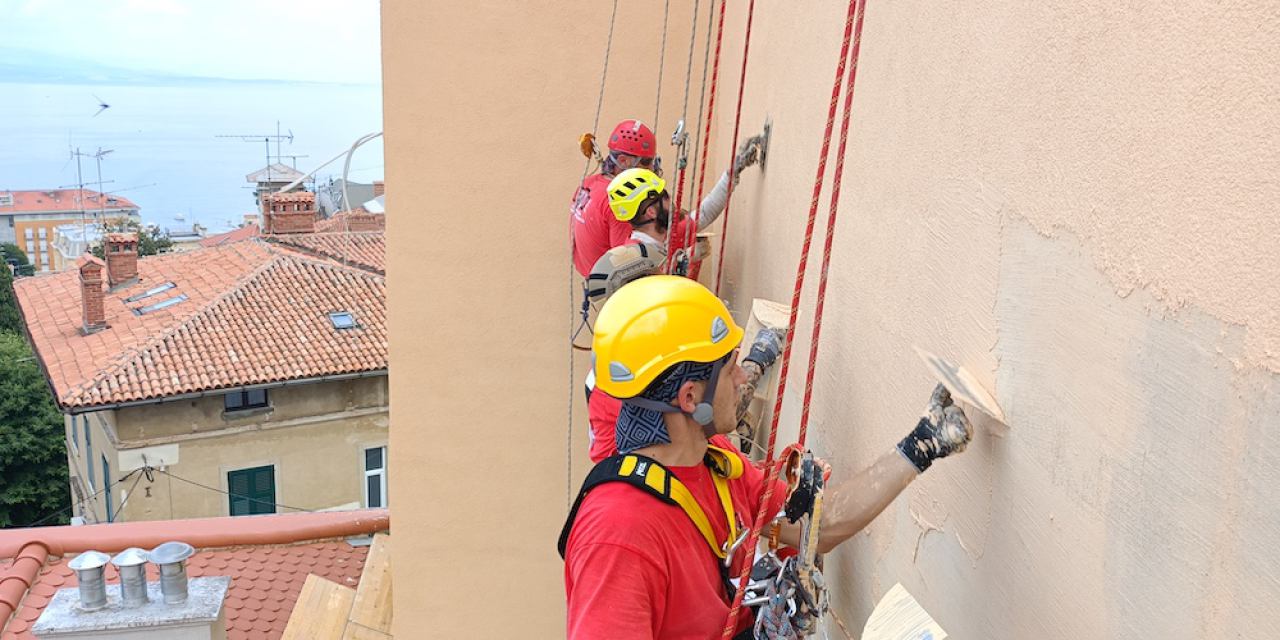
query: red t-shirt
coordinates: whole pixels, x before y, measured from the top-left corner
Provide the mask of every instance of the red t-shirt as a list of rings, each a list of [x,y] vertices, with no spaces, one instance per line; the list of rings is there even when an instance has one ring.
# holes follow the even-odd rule
[[[612,178],[598,173],[587,177],[576,192],[570,209],[575,268],[584,277],[588,276],[596,261],[610,249],[623,244],[630,238],[632,229],[629,223],[617,220],[608,204],[607,187]]]
[[[588,410],[592,439],[589,455],[592,462],[596,463],[617,453],[616,442],[616,423],[622,405],[620,401],[603,392],[593,390],[590,394],[588,402]]]
[[[567,637],[572,640],[703,640],[719,637],[730,608],[715,556],[680,506],[668,505],[630,485],[615,482],[598,486],[583,500],[565,551],[565,581],[568,611]],[[728,526],[708,468],[701,465],[669,468],[688,488],[709,519],[718,540],[726,539]],[[755,518],[762,494],[763,472],[744,457],[744,475],[728,483],[735,513],[745,527]],[[777,483],[768,512],[777,513],[785,499],[785,485]],[[735,577],[744,562],[753,561],[743,548],[738,549],[732,573]],[[711,438],[713,445],[737,452],[723,435]],[[745,613],[741,618],[739,632],[750,623]]]

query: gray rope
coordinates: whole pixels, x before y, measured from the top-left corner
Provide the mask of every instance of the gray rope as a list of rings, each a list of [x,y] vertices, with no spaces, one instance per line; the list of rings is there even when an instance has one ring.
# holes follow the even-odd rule
[[[656,136],[659,129],[659,119],[661,100],[667,36],[668,28],[669,6],[670,0],[665,0],[664,7],[664,14],[660,55],[656,96],[655,114],[653,124],[653,130]]]
[[[573,340],[576,336],[578,315],[571,312],[568,335],[568,388],[567,392],[568,402],[567,410],[568,424],[566,431],[566,510],[571,509],[573,497],[573,436],[574,422],[575,352]],[[597,104],[592,131],[593,136],[598,132],[603,103],[615,24],[619,0],[614,0],[612,10],[601,77]],[[568,262],[568,294],[571,308],[575,308],[575,268],[572,251],[570,251]],[[579,184],[584,181],[590,169],[591,158],[587,157]],[[572,247],[572,230],[570,230],[570,242]]]
[[[703,70],[697,121],[694,131],[695,143],[688,174],[690,181],[690,195],[695,199],[700,195],[694,192],[693,187],[696,180],[698,165],[698,160],[700,156],[704,111],[707,94],[707,75],[710,58],[711,42],[711,35],[715,18],[715,1],[708,2],[708,19],[704,53]],[[690,205],[690,210],[696,211],[701,207],[701,202],[695,202]],[[692,252],[692,246],[688,249]]]

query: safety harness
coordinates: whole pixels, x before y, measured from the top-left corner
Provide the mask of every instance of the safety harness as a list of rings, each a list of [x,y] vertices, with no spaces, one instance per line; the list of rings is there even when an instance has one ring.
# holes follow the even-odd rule
[[[622,454],[607,458],[596,465],[586,478],[570,511],[558,541],[558,550],[562,558],[580,506],[589,492],[600,485],[612,482],[622,482],[637,488],[667,504],[680,507],[704,539],[717,559],[722,560],[734,551],[733,543],[739,539],[739,525],[729,491],[728,482],[741,476],[743,472],[743,463],[740,457],[724,449],[709,446],[703,462],[710,469],[712,478],[729,526],[729,539],[722,542],[717,540],[709,519],[688,488],[665,467],[653,459],[637,454]]]

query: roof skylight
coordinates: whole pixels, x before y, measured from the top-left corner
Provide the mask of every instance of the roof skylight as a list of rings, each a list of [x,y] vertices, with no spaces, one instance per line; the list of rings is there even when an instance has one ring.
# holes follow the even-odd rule
[[[186,294],[180,294],[176,296],[153,304],[137,308],[133,310],[136,315],[143,315],[164,309],[175,305],[187,300],[188,298]]]
[[[328,314],[329,319],[335,329],[351,329],[357,327],[353,314],[346,311],[340,311],[338,312],[332,312]]]
[[[176,287],[175,283],[171,282],[165,282],[144,292],[134,295],[124,299],[124,303],[132,303],[158,294]]]

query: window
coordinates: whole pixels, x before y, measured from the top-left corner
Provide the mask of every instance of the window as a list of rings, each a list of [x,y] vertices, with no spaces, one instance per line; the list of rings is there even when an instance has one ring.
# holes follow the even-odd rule
[[[32,229],[28,227],[24,231],[24,237],[30,246],[30,242],[34,240],[34,234]]]
[[[111,482],[111,475],[109,462],[104,454],[101,459],[105,500],[106,504],[107,523],[113,522],[114,518],[114,509],[112,501]]]
[[[86,454],[85,458],[87,471],[87,482],[91,494],[96,493],[95,471],[93,461],[93,452],[90,435],[86,419],[84,431]]]
[[[266,389],[252,389],[229,392],[224,397],[224,407],[226,412],[240,411],[257,408],[261,408],[269,406],[269,401],[268,394]]]
[[[261,467],[232,471],[227,474],[229,498],[229,513],[233,516],[275,513],[275,489],[274,466],[268,465]]]
[[[42,241],[46,240],[47,236],[47,228],[43,227],[38,228],[38,238]]]
[[[70,423],[70,427],[72,450],[74,453],[78,453],[79,447],[79,432],[76,417],[72,416]]]
[[[134,295],[124,299],[124,303],[131,303],[139,301],[145,298],[150,297],[177,287],[174,282],[165,282],[142,293]]]
[[[368,448],[364,450],[365,504],[366,508],[383,508],[387,506],[386,446],[380,447]]]
[[[5,193],[0,195],[0,206],[13,206],[13,197],[12,193]]]
[[[133,310],[135,315],[143,315],[164,309],[171,306],[178,304],[188,299],[187,294],[178,294],[178,295],[160,302],[138,308]]]
[[[342,311],[329,313],[329,319],[335,329],[349,329],[357,327],[353,314],[349,312]]]

